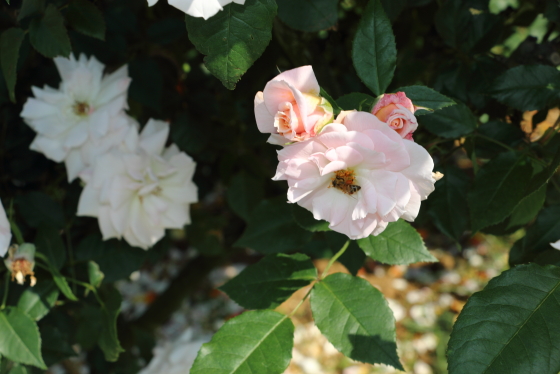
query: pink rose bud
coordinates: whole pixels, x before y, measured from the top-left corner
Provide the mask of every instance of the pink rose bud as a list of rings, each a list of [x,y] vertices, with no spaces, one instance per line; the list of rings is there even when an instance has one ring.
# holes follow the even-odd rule
[[[264,90],[256,94],[254,102],[255,117],[260,132],[272,134],[268,140],[269,143],[283,145],[287,143],[305,140],[318,134],[324,126],[333,121],[333,109],[329,102],[319,95],[320,88],[311,66],[305,66],[283,72],[267,83]]]
[[[372,112],[377,118],[386,123],[400,135],[404,139],[413,140],[412,135],[418,126],[416,118],[413,113],[415,112],[415,108],[411,100],[407,98],[405,92],[398,92],[394,94],[385,94],[381,97],[372,110]]]

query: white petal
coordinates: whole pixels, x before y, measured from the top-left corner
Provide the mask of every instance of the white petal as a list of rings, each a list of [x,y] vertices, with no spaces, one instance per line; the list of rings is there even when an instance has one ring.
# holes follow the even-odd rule
[[[558,240],[558,241],[554,243],[550,243],[550,245],[556,249],[560,250],[560,240]]]
[[[100,209],[99,200],[99,191],[94,188],[92,184],[87,184],[81,193],[78,205],[78,209],[76,214],[79,216],[86,216],[97,217],[99,214],[99,207]]]
[[[207,19],[213,16],[219,11],[223,9],[219,2],[216,0],[169,0],[169,4],[194,17],[201,17]]]
[[[10,245],[12,235],[10,225],[8,220],[3,206],[0,200],[0,257],[3,257],[6,253]]]
[[[148,4],[150,7],[154,5],[159,1],[157,0],[148,0]]]
[[[166,122],[158,120],[150,119],[142,131],[140,135],[140,147],[144,149],[147,152],[154,155],[160,155],[162,152],[168,137],[169,133],[169,124]]]
[[[67,155],[67,151],[61,142],[57,139],[52,139],[41,135],[37,135],[31,144],[30,149],[44,154],[48,158],[52,160],[57,162],[61,162],[65,159]]]
[[[68,181],[71,182],[85,169],[87,165],[84,162],[80,151],[74,149],[74,150],[70,151],[67,156],[65,160]]]

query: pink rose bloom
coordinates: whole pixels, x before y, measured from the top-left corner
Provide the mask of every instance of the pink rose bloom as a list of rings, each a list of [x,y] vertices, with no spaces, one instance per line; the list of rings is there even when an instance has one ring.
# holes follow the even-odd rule
[[[358,239],[381,233],[389,223],[402,218],[412,222],[419,212],[420,204],[434,189],[435,180],[432,174],[433,160],[425,149],[412,141],[401,138],[398,134],[369,112],[342,112],[337,122],[327,125],[319,135],[307,141],[294,144],[278,152],[279,163],[274,180],[287,180],[289,186],[288,201],[296,203],[312,212],[315,219],[328,221],[332,230],[345,234],[351,239]]]
[[[377,118],[386,123],[400,135],[403,139],[413,140],[412,135],[418,126],[416,118],[413,113],[415,112],[415,108],[411,100],[407,98],[405,92],[398,92],[395,94],[384,94],[376,104],[372,110],[372,112]]]
[[[254,102],[255,117],[260,132],[272,134],[268,140],[269,143],[282,145],[292,142],[302,141],[314,136],[327,124],[333,121],[333,109],[329,102],[319,95],[320,88],[311,66],[304,66],[283,72],[267,83],[264,90],[256,94]]]

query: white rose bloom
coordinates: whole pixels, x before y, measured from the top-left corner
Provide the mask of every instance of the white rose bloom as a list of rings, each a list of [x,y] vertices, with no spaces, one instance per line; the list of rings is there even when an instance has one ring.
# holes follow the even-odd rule
[[[31,87],[35,97],[27,100],[21,113],[23,119],[38,134],[29,148],[44,154],[48,158],[57,162],[65,162],[69,181],[75,179],[84,168],[93,162],[92,157],[107,151],[112,145],[120,142],[131,124],[124,112],[127,107],[127,90],[131,80],[128,76],[127,65],[110,74],[103,76],[104,65],[93,57],[88,60],[82,53],[77,61],[72,55],[70,59],[59,57],[54,59],[62,80],[58,89],[46,86],[42,89],[37,87]],[[96,153],[91,150],[100,150]]]
[[[560,240],[558,240],[558,241],[554,243],[550,243],[551,246],[556,249],[560,250]]]
[[[192,329],[187,329],[175,342],[166,344],[165,346],[154,349],[154,357],[146,368],[139,372],[139,374],[188,374],[195,360],[199,350],[204,343],[210,341],[211,335],[205,335],[197,339],[193,339],[193,333]]]
[[[5,255],[9,248],[12,236],[11,231],[10,224],[7,217],[1,201],[0,202],[0,257],[3,257]]]
[[[150,120],[140,135],[136,152],[131,153],[114,150],[98,158],[80,198],[77,215],[97,217],[104,240],[111,238],[124,238],[129,244],[146,249],[152,246],[163,237],[165,228],[181,228],[190,222],[189,205],[197,201],[197,188],[192,179],[196,165],[191,157],[180,151],[175,144],[166,149],[164,147],[169,131],[169,125],[162,121]]]
[[[223,6],[233,2],[244,6],[245,0],[169,0],[169,4],[194,17],[203,17],[205,20],[213,16],[219,11],[223,10]],[[159,0],[148,0],[148,5],[153,7]]]

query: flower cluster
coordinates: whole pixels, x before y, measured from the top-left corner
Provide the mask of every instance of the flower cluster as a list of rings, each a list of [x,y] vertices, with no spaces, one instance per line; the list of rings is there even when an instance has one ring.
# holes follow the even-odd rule
[[[62,80],[59,89],[33,87],[34,97],[27,100],[21,114],[27,124],[38,133],[30,148],[41,152],[54,161],[65,162],[69,181],[79,177],[86,184],[79,201],[77,215],[97,217],[104,239],[123,237],[132,245],[147,249],[163,237],[165,228],[181,228],[190,221],[189,205],[197,201],[197,189],[192,180],[195,168],[194,161],[174,145],[165,148],[169,133],[169,123],[150,119],[140,134],[139,124],[126,114],[127,104],[127,89],[131,81],[124,66],[111,74],[103,75],[104,66],[93,57],[89,59],[82,55],[77,59],[54,58]],[[0,235],[3,224],[0,217]]]
[[[195,17],[203,17],[205,20],[213,16],[218,12],[223,10],[223,6],[231,3],[244,4],[246,0],[169,0],[169,4],[189,15]],[[147,0],[149,6],[155,5],[159,0]]]
[[[289,202],[296,203],[312,212],[316,220],[328,220],[330,229],[345,234],[351,239],[358,239],[382,232],[388,224],[402,218],[412,222],[419,212],[420,204],[434,189],[434,184],[439,177],[432,173],[434,163],[427,151],[412,140],[412,134],[417,127],[413,104],[404,93],[387,94],[380,98],[371,113],[352,111],[341,112],[334,121],[331,106],[319,95],[320,89],[311,67],[306,66],[282,73],[267,84],[264,91],[256,94],[255,101],[255,114],[258,127],[261,132],[272,134],[268,142],[287,146],[278,152],[279,163],[274,180],[287,180],[289,188],[287,196]]]

